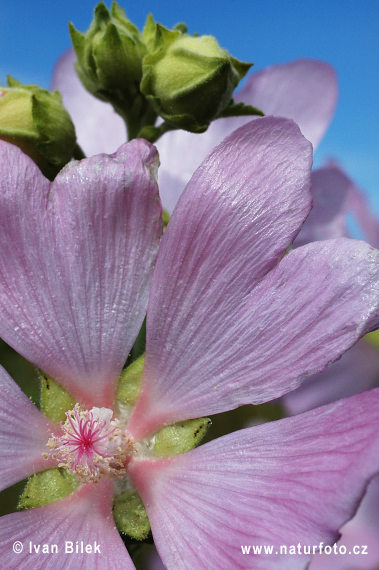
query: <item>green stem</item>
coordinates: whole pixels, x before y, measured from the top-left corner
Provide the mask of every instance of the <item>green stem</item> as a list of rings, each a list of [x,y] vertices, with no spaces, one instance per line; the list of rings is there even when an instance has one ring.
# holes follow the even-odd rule
[[[167,122],[163,122],[160,126],[146,126],[141,129],[138,134],[138,137],[144,138],[150,142],[155,143],[161,136],[167,132],[178,129],[177,127]]]

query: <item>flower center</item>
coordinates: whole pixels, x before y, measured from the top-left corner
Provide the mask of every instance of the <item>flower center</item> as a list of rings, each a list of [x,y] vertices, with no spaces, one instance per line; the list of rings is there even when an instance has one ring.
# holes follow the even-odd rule
[[[46,459],[50,455],[58,461],[58,467],[63,467],[75,473],[82,482],[97,482],[103,474],[109,477],[115,476],[122,477],[126,472],[125,463],[128,455],[135,451],[134,443],[121,432],[118,419],[112,420],[113,412],[107,408],[93,408],[89,410],[82,410],[78,403],[74,408],[66,413],[67,421],[59,423],[64,433],[60,436],[52,435],[47,444],[50,449],[49,453],[44,454]]]

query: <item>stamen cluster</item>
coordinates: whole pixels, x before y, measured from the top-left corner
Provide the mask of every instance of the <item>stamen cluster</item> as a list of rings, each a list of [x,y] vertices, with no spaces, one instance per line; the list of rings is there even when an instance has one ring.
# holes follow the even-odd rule
[[[64,433],[60,436],[52,435],[47,444],[51,451],[46,457],[50,455],[59,462],[57,467],[63,467],[75,473],[82,482],[97,482],[103,474],[109,477],[116,476],[121,477],[126,473],[125,462],[128,454],[134,452],[134,444],[121,432],[118,419],[111,420],[113,413],[112,409],[95,407],[90,410],[82,410],[80,405],[76,404],[73,409],[66,412],[67,421],[59,423]]]

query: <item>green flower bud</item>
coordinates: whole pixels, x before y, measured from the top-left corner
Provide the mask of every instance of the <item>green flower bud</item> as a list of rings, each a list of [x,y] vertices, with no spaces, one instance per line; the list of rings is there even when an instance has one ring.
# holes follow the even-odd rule
[[[145,56],[143,64],[143,74],[140,88],[157,113],[174,126],[193,132],[204,132],[212,120],[218,117],[230,103],[234,89],[250,68],[252,64],[242,62],[234,58],[225,50],[220,47],[216,39],[212,36],[193,37],[179,29],[169,30],[158,24],[156,31],[155,40],[150,53]]]
[[[4,140],[18,146],[34,160],[46,177],[52,180],[65,164],[69,162],[72,157],[76,143],[75,129],[69,114],[64,107],[60,95],[56,90],[53,94],[35,85],[26,86],[8,77],[8,87],[0,87],[0,139]]]
[[[85,34],[78,32],[70,23],[70,33],[78,61],[77,70],[84,85],[92,94],[101,99],[109,101],[117,100],[122,101],[131,106],[134,98],[139,92],[139,85],[142,75],[142,60],[146,52],[146,46],[139,31],[126,16],[125,12],[113,1],[110,13],[104,3],[100,2],[95,9],[93,21]]]

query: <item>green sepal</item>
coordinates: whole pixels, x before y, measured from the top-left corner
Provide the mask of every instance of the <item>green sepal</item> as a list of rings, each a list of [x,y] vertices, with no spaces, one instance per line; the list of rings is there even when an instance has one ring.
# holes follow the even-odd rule
[[[259,109],[250,105],[246,105],[244,102],[236,103],[232,100],[229,104],[220,114],[217,118],[222,118],[238,116],[264,116],[264,113]]]
[[[50,377],[44,373],[40,372],[41,393],[40,400],[41,410],[48,418],[57,423],[66,420],[65,412],[72,409],[75,405],[75,401],[72,397],[63,387]]]
[[[115,110],[125,121],[129,130],[134,137],[136,129],[143,125],[146,113],[149,105],[146,101],[140,101],[139,83],[142,75],[142,60],[147,50],[145,43],[138,29],[127,17],[123,9],[113,2],[110,12],[102,1],[95,7],[93,20],[85,34],[79,32],[70,23],[70,33],[72,41],[78,60],[76,68],[80,79],[87,90],[96,97],[111,103]]]
[[[131,409],[136,403],[139,395],[141,384],[144,365],[145,355],[143,354],[121,372],[117,386],[116,397],[117,404],[125,406]]]
[[[132,96],[137,96],[138,92],[137,87],[142,76],[142,57],[144,56],[146,49],[137,35],[121,35],[120,27],[109,21],[104,33],[93,47],[93,56],[96,63],[97,73],[97,80],[102,90],[114,92],[119,90],[125,91],[124,96],[131,106],[133,101]]]
[[[69,114],[63,105],[61,95],[56,91],[52,93],[36,85],[24,85],[8,75],[8,87],[1,88],[2,94],[0,98],[0,138],[17,146],[25,153],[31,157],[48,179],[53,180],[59,171],[71,160],[76,143],[75,129]]]
[[[191,36],[184,32],[184,26],[179,26],[171,31],[158,23],[152,48],[143,59],[143,72],[140,88],[141,92],[159,115],[172,125],[196,133],[202,133],[207,129],[211,121],[219,117],[226,106],[230,103],[233,91],[253,64],[241,62],[233,57],[221,47],[213,36]]]
[[[240,80],[246,76],[246,75],[253,65],[253,63],[248,62],[244,62],[230,55],[230,60],[234,68],[238,75]]]
[[[148,52],[151,50],[154,44],[157,25],[151,13],[149,13],[146,20],[144,27],[142,31],[142,38],[146,45]]]
[[[210,418],[197,418],[176,423],[162,428],[155,436],[154,453],[160,457],[167,457],[184,453],[196,447],[202,440],[211,424]]]
[[[163,208],[162,209],[162,215],[163,227],[163,231],[165,231],[169,222],[170,218],[170,214]]]
[[[141,35],[137,26],[136,26],[128,19],[125,11],[122,7],[118,6],[117,2],[113,0],[110,13],[111,15],[111,19],[115,20],[121,26],[131,34],[137,36],[135,37],[140,37]]]
[[[203,443],[210,441],[245,428],[252,425],[284,418],[287,415],[282,404],[275,401],[257,405],[248,404],[235,409],[217,414],[212,416],[212,428],[205,437]]]
[[[163,48],[166,50],[177,38],[181,36],[181,32],[178,30],[171,30],[162,25],[158,23],[156,26],[156,31],[155,35],[153,49],[150,51],[158,52]]]
[[[173,27],[174,32],[175,31],[178,31],[182,33],[183,34],[188,33],[188,29],[186,24],[182,22],[181,22],[177,24]],[[196,34],[195,35],[196,37]]]
[[[124,21],[127,20],[126,12],[125,11],[122,7],[118,5],[116,1],[114,0],[112,3],[110,13],[113,18],[120,21],[120,23],[124,24]],[[138,28],[135,26],[129,21],[127,23],[133,27],[133,31],[139,33]]]
[[[109,22],[102,36],[93,47],[93,58],[96,63],[97,77],[96,79],[102,90],[128,89],[128,70],[126,65],[123,43],[116,25],[111,22]],[[112,51],[112,57],[110,62],[108,51],[110,47]]]
[[[23,87],[22,83],[18,81],[14,78],[12,76],[8,75],[7,78],[7,82],[8,86],[14,88],[19,87]]]
[[[150,530],[150,523],[145,508],[141,499],[136,491],[126,491],[115,496],[113,507],[113,514],[114,520],[119,531],[137,540],[143,541],[148,537]]]
[[[73,63],[77,74],[80,80],[87,91],[97,98],[101,100],[106,102],[108,101],[107,96],[97,89],[96,84],[90,79],[89,74],[84,73],[83,69],[78,61]]]
[[[149,142],[154,143],[165,133],[177,129],[174,125],[165,121],[157,126],[149,125],[142,128],[139,132],[137,136],[139,138],[143,138]]]
[[[64,108],[62,98],[58,90],[51,93],[41,90],[32,96],[32,113],[33,119],[42,140],[37,146],[42,155],[48,160],[48,162],[59,170],[71,160],[76,142],[75,128],[68,113]]]
[[[56,468],[37,473],[30,477],[18,504],[18,509],[25,509],[39,507],[55,502],[64,498],[74,492],[80,485],[79,481],[75,476],[64,469]]]
[[[99,2],[96,6],[94,10],[94,22],[90,25],[94,27],[97,25],[101,27],[102,24],[105,25],[109,22],[111,18],[110,13],[107,7],[104,2]]]
[[[85,50],[86,40],[84,34],[77,30],[71,22],[69,22],[69,31],[71,39],[76,56],[78,60],[79,65],[84,66],[85,62]]]
[[[363,337],[365,341],[366,341],[372,345],[377,349],[379,349],[379,330],[377,330],[367,334]]]

